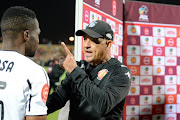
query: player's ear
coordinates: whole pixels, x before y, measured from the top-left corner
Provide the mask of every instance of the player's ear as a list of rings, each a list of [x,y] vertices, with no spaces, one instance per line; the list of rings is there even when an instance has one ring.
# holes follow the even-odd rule
[[[29,30],[25,30],[23,33],[23,36],[25,41],[29,41],[30,37],[29,32]]]

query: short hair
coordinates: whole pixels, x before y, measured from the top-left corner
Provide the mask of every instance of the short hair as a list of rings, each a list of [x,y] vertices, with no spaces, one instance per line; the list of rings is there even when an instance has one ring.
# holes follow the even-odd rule
[[[2,35],[8,35],[9,37],[13,37],[15,39],[17,36],[17,34],[25,30],[31,30],[35,29],[35,20],[36,16],[35,12],[29,9],[22,6],[13,6],[15,7],[11,7],[6,10],[3,15],[1,21],[1,31]]]

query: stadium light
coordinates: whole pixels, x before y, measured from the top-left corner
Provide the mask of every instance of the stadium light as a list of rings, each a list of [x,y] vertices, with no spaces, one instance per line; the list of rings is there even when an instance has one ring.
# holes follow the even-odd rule
[[[74,41],[74,37],[69,37],[69,41]]]

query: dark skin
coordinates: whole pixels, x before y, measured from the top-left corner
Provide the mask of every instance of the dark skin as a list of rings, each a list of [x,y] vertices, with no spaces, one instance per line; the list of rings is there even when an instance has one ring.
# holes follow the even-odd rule
[[[3,38],[2,49],[3,50],[15,51],[23,55],[27,56],[31,56],[31,54],[35,54],[35,52],[37,49],[39,42],[39,37],[40,31],[39,24],[37,20],[38,19],[35,19],[36,27],[36,29],[32,30],[31,31],[27,29],[27,30],[22,31],[17,34],[17,38],[15,39],[14,39],[10,36],[9,35],[9,34],[2,35]]]
[[[26,120],[46,120],[46,116],[26,116]]]
[[[11,39],[13,38],[8,35],[10,34],[6,35],[7,34],[3,35],[2,51],[3,50],[15,51],[23,55],[28,56],[32,56],[34,55],[39,43],[39,37],[40,31],[39,24],[37,20],[38,19],[35,19],[36,27],[37,28],[31,31],[29,30],[28,29],[21,32],[17,34],[17,39]],[[41,115],[43,116],[27,116],[26,115],[25,120],[46,120],[46,115]]]

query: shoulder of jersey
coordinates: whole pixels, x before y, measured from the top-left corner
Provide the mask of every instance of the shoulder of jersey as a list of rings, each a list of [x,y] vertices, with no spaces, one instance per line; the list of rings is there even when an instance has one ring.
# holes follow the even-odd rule
[[[23,68],[23,66],[26,67],[33,67],[34,66],[39,67],[37,66],[41,67],[40,66],[29,58],[23,55],[16,52],[7,52],[8,56],[10,57],[15,61],[19,61],[19,62]]]

